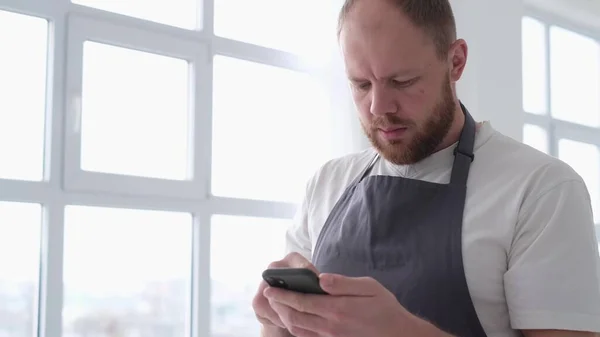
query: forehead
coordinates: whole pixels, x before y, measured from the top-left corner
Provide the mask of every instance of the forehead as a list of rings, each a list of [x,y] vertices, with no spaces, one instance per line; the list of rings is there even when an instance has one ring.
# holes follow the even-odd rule
[[[385,77],[392,73],[405,72],[416,72],[426,67],[433,62],[436,56],[433,41],[427,36],[423,30],[413,25],[401,10],[383,0],[363,0],[357,2],[347,15],[340,32],[340,44],[348,73],[354,77],[364,77],[368,76]]]

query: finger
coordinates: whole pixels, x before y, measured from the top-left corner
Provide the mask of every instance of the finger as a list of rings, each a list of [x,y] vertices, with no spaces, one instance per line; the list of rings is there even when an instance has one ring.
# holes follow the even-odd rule
[[[284,323],[280,320],[278,315],[275,313],[273,317],[269,318],[256,315],[256,317],[260,324],[264,326],[274,326],[279,328],[286,329],[286,327]]]
[[[336,274],[330,274],[324,273],[319,276],[321,288],[331,295],[344,296],[374,296],[379,294],[383,287],[382,285],[372,278],[368,277],[362,277],[354,278]]]
[[[332,296],[322,295],[303,294],[298,292],[290,291],[273,287],[268,287],[264,292],[265,297],[269,300],[270,303],[276,302],[274,303],[282,304],[299,312],[313,314],[322,317],[327,317],[328,313],[332,312],[332,308],[338,300]]]
[[[269,325],[275,325],[282,328],[286,328],[280,319],[277,313],[274,311],[266,297],[262,293],[262,288],[259,293],[254,297],[252,304],[255,314],[257,318],[262,324]]]
[[[300,312],[283,304],[272,302],[271,304],[273,308],[277,313],[285,325],[286,329],[294,336],[299,337],[315,337],[322,336],[326,331],[327,322],[321,317],[314,315]]]
[[[272,308],[270,304],[267,304],[267,308],[263,310],[260,311],[260,313],[256,313],[257,318],[262,324],[273,325],[277,326],[281,328],[285,328],[284,324],[281,320],[279,316],[276,311]]]

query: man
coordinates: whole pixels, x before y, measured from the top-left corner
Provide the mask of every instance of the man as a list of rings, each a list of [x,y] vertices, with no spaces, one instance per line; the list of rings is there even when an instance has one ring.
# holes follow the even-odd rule
[[[304,202],[287,236],[289,255],[269,267],[308,267],[320,274],[320,284],[329,295],[306,295],[261,285],[252,305],[267,337],[292,336],[307,337],[494,336],[591,336],[600,331],[600,271],[589,195],[581,178],[567,165],[496,132],[488,122],[476,124],[456,96],[455,84],[460,78],[467,60],[466,42],[456,38],[454,18],[448,0],[347,0],[340,15],[339,38],[360,121],[374,148],[327,162],[309,182]]]

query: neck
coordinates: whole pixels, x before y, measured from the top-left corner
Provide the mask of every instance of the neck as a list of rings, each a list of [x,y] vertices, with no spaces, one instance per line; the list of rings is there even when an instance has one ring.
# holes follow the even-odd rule
[[[451,126],[447,134],[436,150],[436,152],[446,148],[457,142],[460,138],[461,133],[465,122],[465,116],[463,112],[459,102],[458,103],[458,99],[455,104],[454,114],[454,118]]]

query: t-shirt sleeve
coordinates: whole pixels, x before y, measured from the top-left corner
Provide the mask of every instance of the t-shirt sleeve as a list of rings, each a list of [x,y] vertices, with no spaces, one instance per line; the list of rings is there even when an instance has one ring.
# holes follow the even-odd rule
[[[553,329],[600,332],[600,261],[588,191],[581,180],[570,180],[548,188],[523,204],[508,257],[508,269],[504,276],[505,291],[512,327],[519,330],[530,329]]]
[[[300,254],[310,261],[311,257],[311,249],[312,245],[309,233],[309,206],[312,187],[313,184],[312,179],[306,184],[306,192],[297,208],[296,212],[291,224],[286,231],[285,246],[286,254],[295,252]]]

